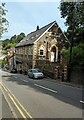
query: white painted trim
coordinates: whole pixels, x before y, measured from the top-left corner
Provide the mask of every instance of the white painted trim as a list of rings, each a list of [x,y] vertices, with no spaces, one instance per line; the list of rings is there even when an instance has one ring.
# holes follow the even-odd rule
[[[45,52],[46,50],[44,45],[41,45],[39,48],[39,54],[40,56],[44,56],[45,54]],[[43,47],[43,55],[40,55],[40,51]]]
[[[58,29],[60,28],[61,31],[65,38],[68,40],[68,39],[62,30],[60,26],[59,26],[57,22],[56,22],[59,28]]]
[[[33,43],[37,42],[48,30],[57,22],[54,22],[43,34]]]

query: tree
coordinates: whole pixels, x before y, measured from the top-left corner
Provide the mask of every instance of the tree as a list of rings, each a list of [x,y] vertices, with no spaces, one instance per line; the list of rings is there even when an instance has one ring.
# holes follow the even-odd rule
[[[0,6],[0,38],[1,38],[3,33],[7,31],[8,22],[6,18],[5,18],[7,11],[5,8],[5,3],[2,3]]]
[[[66,33],[68,40],[69,38],[70,43],[70,47],[67,51],[66,48],[63,54],[63,57],[65,57],[69,58],[68,71],[68,80],[70,83],[71,79],[71,75],[72,69],[74,65],[78,65],[80,66],[84,65],[83,58],[84,60],[84,54],[83,56],[84,51],[83,46],[84,48],[84,42],[83,40],[84,36],[83,38],[84,34],[83,36],[84,30],[84,2],[63,2],[63,0],[62,0],[60,5],[61,17],[66,19],[65,25],[69,27],[68,28]]]
[[[16,43],[17,39],[17,36],[15,35],[10,38],[10,43]]]
[[[74,40],[74,44],[73,42],[74,45],[79,44],[80,44],[82,40],[83,43],[83,39],[84,27],[84,2],[76,2],[78,3],[74,2],[63,2],[63,0],[62,0],[60,4],[61,17],[66,19],[65,25],[68,26],[67,33],[68,34],[66,34],[69,40],[70,40],[71,34],[72,34],[73,24],[74,22],[74,34],[75,32]]]
[[[2,41],[2,47],[5,48],[8,43],[9,39],[4,39],[6,40]]]
[[[3,50],[6,50],[12,47],[15,47],[17,43],[19,43],[25,36],[25,34],[23,33],[18,34],[20,35],[13,35],[10,39],[6,39],[2,41],[2,44]]]
[[[17,37],[17,43],[19,43],[25,36],[25,34],[24,33],[20,33]]]

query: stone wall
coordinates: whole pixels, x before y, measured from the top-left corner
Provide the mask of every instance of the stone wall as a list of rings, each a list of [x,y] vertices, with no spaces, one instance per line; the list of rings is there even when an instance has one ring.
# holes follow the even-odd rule
[[[52,63],[48,61],[44,60],[37,60],[36,63],[36,67],[40,68],[44,73],[45,75],[54,79],[60,80],[63,81],[67,81],[67,65],[65,64],[56,63]]]
[[[72,68],[71,75],[70,82],[74,84],[79,84],[84,85],[84,67],[80,66],[75,66]]]

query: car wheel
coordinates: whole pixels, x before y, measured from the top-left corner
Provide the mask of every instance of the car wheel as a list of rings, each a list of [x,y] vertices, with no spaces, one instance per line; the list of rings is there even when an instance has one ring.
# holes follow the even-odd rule
[[[30,75],[27,76],[30,78]]]

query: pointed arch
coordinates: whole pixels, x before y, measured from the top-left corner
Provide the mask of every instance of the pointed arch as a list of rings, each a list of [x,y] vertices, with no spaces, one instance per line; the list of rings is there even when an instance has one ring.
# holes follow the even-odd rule
[[[42,44],[39,48],[39,54],[40,56],[44,56],[45,54],[45,48]]]
[[[50,49],[50,61],[53,62],[57,62],[58,56],[58,47],[54,45],[52,45]]]

